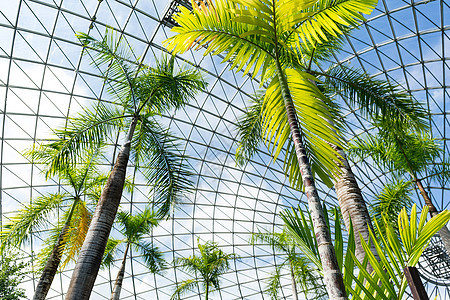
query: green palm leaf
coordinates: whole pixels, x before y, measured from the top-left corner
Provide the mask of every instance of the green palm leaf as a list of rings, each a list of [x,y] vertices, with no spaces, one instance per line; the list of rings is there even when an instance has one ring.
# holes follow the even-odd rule
[[[313,72],[313,74],[323,77],[323,83],[327,90],[334,94],[337,90],[353,107],[359,107],[364,116],[374,119],[379,119],[383,122],[387,123],[398,128],[415,128],[418,130],[423,130],[428,128],[428,115],[422,104],[417,101],[408,93],[397,86],[393,85],[386,81],[371,78],[360,71],[344,65],[339,65],[333,67],[325,73],[317,72]]]
[[[441,229],[450,218],[450,211],[444,211],[427,222],[428,206],[424,207],[421,213],[418,217],[415,203],[411,209],[411,217],[407,215],[405,207],[399,214],[397,220],[398,231],[396,232],[390,222],[384,219],[381,224],[374,218],[375,230],[386,233],[377,237],[369,228],[370,238],[373,243],[378,254],[379,260],[374,256],[368,243],[361,238],[361,242],[366,254],[365,260],[361,264],[354,254],[355,248],[353,237],[353,232],[349,232],[349,238],[345,255],[340,250],[335,252],[344,260],[338,258],[340,265],[343,269],[345,286],[352,299],[384,299],[388,300],[397,299],[403,299],[407,283],[403,268],[407,266],[416,266],[419,258],[432,236]],[[316,246],[312,237],[312,229],[306,220],[302,212],[298,214],[294,211],[283,211],[282,217],[288,229],[301,251],[317,269],[321,271],[321,263],[318,257]],[[339,247],[336,243],[343,243],[342,235],[335,233],[335,247]],[[370,275],[366,270],[367,263],[371,264],[374,270]],[[340,227],[339,216],[335,214],[335,226]],[[359,275],[355,275],[354,264],[359,268]]]
[[[338,119],[337,111],[329,109],[331,105],[330,100],[324,96],[313,83],[316,79],[306,73],[290,69],[286,70],[289,85],[297,114],[297,118],[302,129],[305,148],[310,159],[312,172],[316,174],[328,185],[332,185],[330,178],[336,176],[339,169],[336,160],[339,155],[331,144],[343,147],[341,142],[342,138],[339,133],[340,124],[326,121]],[[278,78],[274,77],[267,90],[263,108],[263,132],[266,142],[270,141],[269,147],[275,160],[283,148],[287,147],[288,151],[285,157],[285,170],[289,177],[292,186],[299,189],[302,183],[294,147],[290,137],[290,131],[285,107]]]
[[[259,145],[263,139],[262,132],[262,114],[264,95],[262,91],[259,91],[251,101],[250,105],[242,117],[238,121],[237,129],[238,131],[238,139],[239,143],[235,157],[237,164],[243,166],[253,155],[258,149]]]
[[[57,130],[56,132],[60,139],[51,143],[41,145],[38,149],[34,149],[27,153],[33,160],[47,164],[47,171],[46,176],[50,177],[58,173],[65,166],[72,166],[81,160],[85,153],[88,157],[92,156],[88,154],[94,149],[100,148],[109,137],[113,135],[117,128],[122,126],[123,118],[122,113],[116,108],[109,106],[100,103],[95,110],[89,110],[87,109],[76,117],[69,120],[69,124],[66,128]]]
[[[158,217],[166,216],[174,205],[179,202],[184,195],[192,190],[192,183],[191,179],[192,173],[191,169],[185,163],[186,157],[179,153],[178,149],[177,140],[150,118],[143,118],[141,122],[136,129],[135,137],[133,141],[133,152],[138,162],[141,169],[153,191],[153,203],[158,213]]]
[[[384,220],[392,224],[395,230],[398,230],[397,224],[398,215],[404,207],[409,212],[413,204],[413,202],[410,196],[412,187],[412,183],[401,180],[394,179],[394,181],[385,185],[382,191],[370,205],[370,213],[373,219],[374,217],[380,224]],[[381,234],[385,235],[385,231],[380,233]]]
[[[3,226],[4,230],[0,233],[1,245],[1,253],[6,247],[19,246],[28,240],[31,231],[36,231],[42,228],[47,223],[48,217],[68,199],[66,194],[47,194],[49,195],[42,196],[36,199],[28,205],[26,205]]]
[[[181,299],[181,297],[191,291],[194,291],[194,288],[198,286],[199,286],[200,281],[196,279],[188,279],[183,281],[178,285],[170,299],[173,300],[177,299]]]
[[[295,31],[298,34],[293,36],[301,49],[300,42],[313,44],[327,41],[327,33],[335,37],[344,33],[342,32],[339,25],[351,27],[357,27],[360,21],[364,21],[365,20],[362,14],[370,14],[378,2],[375,0],[341,0],[337,1],[324,0],[320,1],[309,1],[309,7],[303,11],[307,16],[304,20],[300,19],[294,20],[301,24],[298,25]],[[291,28],[297,24],[290,24]]]

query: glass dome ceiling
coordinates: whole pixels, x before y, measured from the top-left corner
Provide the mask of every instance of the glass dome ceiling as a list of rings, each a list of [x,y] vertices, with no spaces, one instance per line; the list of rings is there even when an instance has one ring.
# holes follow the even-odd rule
[[[24,151],[51,138],[52,130],[64,124],[67,117],[100,101],[109,100],[98,72],[89,65],[89,59],[81,55],[82,49],[74,34],[78,32],[86,32],[97,37],[104,33],[106,24],[122,32],[138,54],[149,64],[164,50],[160,43],[170,35],[171,1],[152,0],[7,0],[0,6],[0,111],[1,133],[0,158],[0,207],[4,224],[21,205],[43,194],[68,188],[54,180],[45,181],[40,169],[22,156]],[[282,226],[278,215],[283,209],[300,204],[304,209],[306,199],[301,193],[291,189],[282,171],[282,160],[271,164],[269,154],[263,149],[243,168],[237,167],[234,158],[236,147],[235,121],[243,112],[249,98],[260,86],[248,77],[230,72],[226,64],[220,64],[220,57],[203,56],[201,51],[185,53],[178,61],[184,60],[203,70],[209,81],[209,88],[184,108],[172,115],[164,116],[163,120],[180,139],[186,154],[191,156],[189,163],[196,173],[195,189],[176,209],[172,216],[155,229],[151,238],[165,253],[165,258],[170,262],[174,257],[193,255],[199,237],[201,241],[214,240],[228,253],[233,252],[242,257],[223,278],[220,291],[212,299],[269,299],[264,293],[265,281],[281,258],[275,255],[270,247],[262,245],[249,246],[249,236],[259,228],[278,229]],[[390,1],[380,0],[376,9],[364,24],[349,37],[344,48],[331,63],[340,62],[361,68],[373,76],[397,82],[428,107],[433,136],[441,141],[447,158],[450,123],[447,115],[450,103],[450,5],[447,1]],[[130,252],[121,299],[169,299],[176,281],[184,280],[187,276],[181,269],[168,268],[164,276],[149,274],[139,257]],[[359,162],[353,167],[367,202],[382,189],[385,177],[368,163]],[[130,166],[128,175],[134,178],[137,188],[124,196],[121,208],[128,210],[141,210],[147,201],[147,189],[139,171]],[[118,268],[118,261],[111,269],[100,272],[91,299],[108,299]],[[371,131],[370,124],[360,117],[357,110],[341,103],[349,125],[347,139]],[[69,265],[54,281],[48,299],[64,299],[73,266]],[[441,210],[450,206],[448,186],[436,186],[426,182],[436,206]],[[46,232],[36,232],[28,245],[23,250],[25,255],[35,255],[40,249]],[[450,299],[449,290],[432,282],[426,284],[431,298]],[[334,190],[322,186],[320,197],[332,205],[336,203]],[[117,137],[111,136],[111,145],[103,169],[107,171],[111,165]],[[288,274],[283,279],[281,297],[292,298]],[[32,295],[37,278],[30,275],[24,284],[28,296]],[[190,294],[186,299],[199,299],[199,292]],[[423,205],[419,196],[414,200]]]

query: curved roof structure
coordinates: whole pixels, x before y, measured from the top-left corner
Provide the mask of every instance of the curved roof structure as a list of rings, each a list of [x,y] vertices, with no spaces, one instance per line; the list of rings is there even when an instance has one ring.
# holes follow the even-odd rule
[[[78,32],[86,32],[94,36],[103,35],[106,26],[111,26],[122,33],[145,63],[149,64],[164,51],[161,42],[171,35],[171,1],[148,0],[7,0],[0,6],[0,203],[2,222],[6,222],[20,206],[45,193],[68,189],[55,179],[45,180],[38,165],[31,164],[21,153],[51,138],[54,129],[65,124],[66,118],[100,101],[108,101],[110,96],[105,92],[102,78],[82,52],[82,47],[74,35]],[[226,252],[238,254],[241,258],[223,278],[221,291],[215,294],[214,299],[270,299],[263,293],[266,279],[283,258],[264,245],[249,246],[249,237],[260,228],[279,230],[282,224],[278,216],[283,209],[299,205],[304,209],[306,199],[301,193],[291,188],[282,170],[282,161],[272,162],[264,148],[243,168],[237,166],[234,157],[237,146],[235,121],[244,111],[248,100],[260,85],[245,75],[232,73],[219,57],[205,56],[200,51],[183,54],[177,61],[191,64],[203,70],[209,83],[208,89],[183,109],[163,117],[163,121],[180,140],[184,153],[191,157],[188,162],[195,171],[195,190],[180,203],[170,219],[163,221],[149,238],[163,250],[169,263],[175,257],[193,255],[198,239],[203,242],[210,240],[217,242]],[[442,0],[406,1],[402,0],[392,1],[380,0],[376,9],[364,24],[348,38],[342,51],[330,63],[348,63],[378,78],[388,79],[401,85],[429,109],[433,137],[442,142],[446,160],[449,153],[450,123],[448,116],[450,101],[450,2]],[[175,283],[188,277],[182,270],[170,267],[163,276],[149,273],[138,256],[130,252],[121,299],[170,299]],[[357,162],[353,167],[367,202],[382,189],[386,174],[382,174],[368,162]],[[124,194],[122,209],[138,211],[145,206],[148,191],[140,172],[130,165],[129,172],[137,186],[133,192]],[[355,108],[341,103],[349,127],[346,138],[350,139],[372,129]],[[91,299],[107,299],[120,262],[119,258],[113,267],[100,272]],[[48,299],[63,299],[74,265],[69,265],[55,280]],[[449,208],[449,186],[436,186],[431,182],[425,182],[438,209]],[[35,233],[23,251],[25,255],[36,255],[46,235],[45,231]],[[431,298],[450,299],[450,292],[440,285],[426,283]],[[112,136],[107,158],[101,168],[106,171],[111,167],[118,137]],[[320,197],[328,203],[336,204],[335,192],[321,185]],[[282,298],[291,299],[291,292],[288,274],[282,278]],[[38,279],[30,275],[24,284],[30,297]],[[186,299],[199,299],[200,291],[189,295]],[[423,205],[421,198],[415,197],[416,202]]]

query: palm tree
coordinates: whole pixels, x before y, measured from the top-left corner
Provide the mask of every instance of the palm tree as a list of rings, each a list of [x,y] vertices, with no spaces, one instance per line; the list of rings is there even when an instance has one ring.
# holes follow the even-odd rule
[[[189,291],[192,291],[194,287],[199,287],[200,283],[202,285],[205,291],[205,300],[208,300],[209,293],[220,289],[220,276],[230,269],[230,260],[236,259],[237,257],[234,253],[230,254],[225,253],[219,248],[217,243],[209,241],[204,244],[200,244],[198,238],[198,248],[200,252],[200,256],[193,255],[187,258],[181,257],[175,259],[175,265],[180,267],[188,272],[192,273],[197,277],[194,279],[190,279],[182,281],[175,291],[171,298],[172,299],[178,298]]]
[[[287,142],[292,144],[295,150],[286,155],[290,162],[296,160],[308,201],[319,243],[321,258],[324,263],[324,277],[330,299],[346,298],[344,286],[323,214],[314,180],[314,173],[321,175],[337,175],[338,168],[335,162],[337,153],[329,143],[341,147],[341,139],[338,127],[323,120],[336,120],[336,116],[327,105],[329,101],[314,84],[315,78],[300,69],[292,67],[300,56],[301,42],[309,41],[313,45],[327,40],[326,34],[337,35],[343,33],[337,25],[356,26],[362,17],[359,13],[370,13],[377,1],[348,0],[344,1],[294,1],[290,0],[274,1],[246,1],[240,0],[230,1],[218,0],[214,3],[207,1],[200,1],[200,6],[193,2],[193,13],[180,5],[180,13],[173,19],[182,26],[171,29],[177,34],[164,42],[170,51],[180,53],[203,45],[207,46],[206,54],[226,53],[224,61],[232,60],[231,69],[244,70],[245,75],[252,69],[253,77],[260,74],[261,84],[269,82],[263,105],[263,126],[266,140],[270,141],[273,158],[276,158]]]
[[[329,70],[321,71],[319,58],[323,60],[333,53],[332,48],[335,52],[341,47],[339,38],[330,39],[326,45],[320,44],[313,50],[304,49],[303,53],[308,53],[304,56],[303,68],[307,68],[309,73],[317,77],[318,87],[332,100],[337,92],[351,105],[359,108],[363,115],[369,118],[381,118],[391,120],[395,118],[397,126],[409,127],[421,130],[426,129],[426,112],[416,100],[400,89],[386,81],[373,79],[357,70],[343,66],[332,66]],[[365,254],[359,238],[360,233],[366,242],[369,237],[369,226],[372,228],[369,212],[355,177],[343,149],[336,147],[340,164],[338,175],[333,179],[335,189],[346,227],[349,232],[350,218],[352,221],[356,243],[356,255],[359,261],[363,261]],[[238,122],[239,147],[236,152],[236,160],[241,166],[257,151],[259,146],[264,139],[263,124],[263,114],[264,96],[260,91],[255,96],[246,112]],[[289,175],[289,179],[293,186],[299,186],[301,181],[297,163],[284,164],[285,172]],[[321,177],[326,185],[332,185],[330,179]],[[375,247],[371,244],[372,252],[376,255]],[[290,153],[294,153],[295,149],[291,146]],[[372,271],[369,263],[368,272]],[[317,68],[313,68],[316,64]]]
[[[268,281],[268,287],[266,291],[273,300],[279,299],[278,295],[278,291],[280,288],[280,282],[281,270],[287,266],[290,274],[293,299],[298,300],[297,281],[298,281],[302,288],[304,294],[308,299],[308,294],[313,294],[313,299],[324,299],[326,295],[325,287],[318,274],[311,269],[304,257],[297,251],[296,246],[291,236],[284,227],[281,233],[266,231],[261,231],[252,234],[251,244],[255,245],[259,242],[271,246],[275,252],[286,254],[286,259],[279,264],[278,263],[276,269]]]
[[[400,130],[396,130],[392,128],[386,129],[386,125],[381,123],[375,123],[381,126],[377,135],[363,137],[361,140],[355,141],[349,150],[352,155],[361,159],[365,157],[370,156],[374,161],[377,164],[392,172],[397,177],[408,174],[411,182],[416,185],[426,204],[429,208],[429,212],[432,218],[439,213],[422,184],[423,179],[428,178],[437,180],[443,187],[450,177],[450,173],[448,169],[450,163],[445,161],[440,164],[429,164],[440,159],[443,151],[439,144],[425,133],[419,133],[408,129]],[[441,238],[448,253],[450,253],[450,232],[446,225],[438,232]]]
[[[152,189],[152,204],[160,217],[167,215],[172,205],[191,189],[190,170],[183,161],[185,157],[179,154],[176,141],[155,119],[163,113],[182,107],[191,98],[207,85],[199,72],[188,68],[177,68],[173,57],[160,59],[153,68],[136,61],[133,51],[124,37],[107,29],[103,39],[97,40],[83,33],[77,35],[85,49],[84,53],[91,55],[93,65],[101,70],[108,92],[116,99],[114,103],[99,102],[94,109],[87,109],[72,119],[64,129],[57,131],[61,140],[42,146],[59,149],[55,156],[48,158],[50,175],[59,165],[72,163],[82,157],[87,149],[94,149],[115,133],[125,139],[118,154],[113,168],[100,197],[73,273],[66,298],[74,300],[89,299],[102,259],[110,232],[121,200],[128,162],[131,154],[134,165],[141,169]]]
[[[144,241],[143,236],[151,233],[152,228],[157,225],[159,221],[148,207],[142,212],[135,215],[122,211],[117,214],[117,222],[120,226],[120,232],[123,234],[124,238],[120,240],[114,239],[109,239],[106,249],[102,265],[109,265],[112,263],[115,253],[120,245],[124,245],[125,247],[121,265],[114,286],[111,298],[111,300],[119,300],[121,290],[124,276],[127,257],[128,252],[131,246],[135,250],[137,254],[141,254],[146,265],[152,273],[160,273],[165,265],[162,252],[150,242]]]
[[[99,198],[99,190],[106,180],[106,176],[99,173],[95,166],[98,161],[97,153],[90,153],[81,164],[61,166],[56,172],[60,182],[67,187],[65,192],[44,195],[36,199],[27,205],[14,216],[9,223],[4,226],[5,230],[1,233],[2,251],[13,246],[19,246],[27,241],[33,232],[55,224],[54,219],[60,208],[64,208],[59,221],[53,229],[53,233],[46,241],[47,246],[40,255],[42,264],[44,265],[41,276],[35,291],[33,300],[44,300],[49,290],[55,275],[62,261],[62,270],[68,262],[75,259],[85,238],[92,216],[89,206],[94,207]],[[32,150],[28,154],[36,164],[55,154],[56,150],[49,148],[44,151]]]

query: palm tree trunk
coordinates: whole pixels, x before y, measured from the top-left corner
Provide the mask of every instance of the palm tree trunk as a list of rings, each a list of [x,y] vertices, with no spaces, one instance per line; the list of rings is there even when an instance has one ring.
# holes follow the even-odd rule
[[[100,197],[78,259],[71,280],[65,300],[88,300],[97,276],[110,232],[121,200],[126,173],[130,152],[131,142],[138,119],[134,117],[129,129],[125,142],[122,146],[110,175]]]
[[[421,180],[416,178],[415,182],[420,192],[420,193],[423,197],[426,204],[429,208],[429,212],[431,217],[432,217],[436,216],[439,212],[438,211],[432,202],[430,197],[429,197],[427,192],[425,190],[421,182]],[[446,224],[439,230],[439,234],[441,239],[448,254],[450,254],[450,232]]]
[[[293,263],[289,260],[290,273],[291,277],[291,283],[293,296],[293,300],[298,300],[298,294],[296,282],[295,277],[294,270],[292,264]]]
[[[339,157],[340,163],[340,177],[335,179],[334,184],[337,197],[341,210],[346,228],[350,232],[350,218],[353,227],[355,242],[355,254],[359,262],[362,263],[365,256],[365,253],[360,238],[360,233],[366,243],[370,239],[369,230],[369,225],[373,233],[373,228],[368,210],[360,189],[347,159],[344,151],[338,147],[334,147],[341,157]],[[373,243],[371,243],[371,251],[377,259],[380,259]],[[367,266],[367,270],[370,274],[373,270],[373,269],[369,262]]]
[[[277,73],[280,83],[281,90],[285,105],[288,120],[292,137],[295,147],[297,157],[309,207],[313,222],[313,226],[318,246],[319,255],[323,266],[324,280],[328,294],[329,299],[347,299],[345,288],[342,275],[338,265],[329,230],[326,224],[323,210],[320,201],[304,146],[303,144],[296,113],[288,86],[286,76],[280,64],[279,60],[276,60]]]
[[[64,237],[68,230],[70,225],[71,219],[73,215],[74,210],[80,199],[77,197],[75,197],[66,220],[62,229],[60,233],[57,241],[54,246],[51,254],[47,261],[35,291],[34,295],[33,300],[45,300],[52,283],[55,275],[59,266],[64,249],[66,243]]]
[[[111,300],[119,300],[121,290],[124,276],[126,262],[128,249],[129,249],[129,245],[128,242],[124,253],[124,254],[120,270],[119,271],[114,285],[113,292],[111,298]]]
[[[209,295],[209,284],[210,283],[206,282],[206,287],[205,296],[205,300],[208,300],[208,295],[209,297],[208,293]]]

